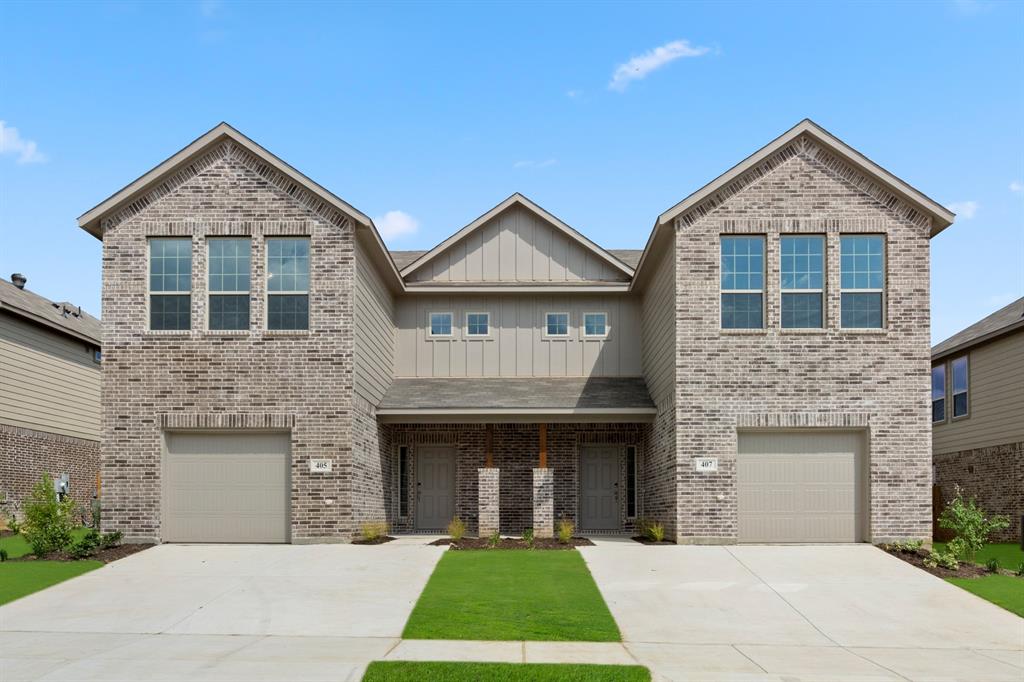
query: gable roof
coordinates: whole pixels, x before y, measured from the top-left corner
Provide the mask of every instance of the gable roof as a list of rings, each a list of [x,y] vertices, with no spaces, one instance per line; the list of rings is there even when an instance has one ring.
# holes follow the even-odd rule
[[[932,359],[937,360],[966,349],[985,341],[1018,329],[1024,329],[1024,297],[1022,297],[946,339],[932,348]]]
[[[0,279],[0,310],[9,312],[17,316],[47,327],[55,331],[100,346],[102,337],[102,326],[99,320],[69,302],[54,302],[29,290],[19,288],[7,280]]]
[[[608,251],[602,248],[568,225],[517,191],[512,195],[431,249],[401,268],[401,276],[405,278],[479,228],[504,211],[513,206],[520,206],[533,213],[563,233],[586,249],[629,277],[633,277],[634,269]]]

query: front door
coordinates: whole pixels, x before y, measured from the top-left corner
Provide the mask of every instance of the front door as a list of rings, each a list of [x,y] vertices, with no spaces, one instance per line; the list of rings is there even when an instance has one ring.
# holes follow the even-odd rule
[[[589,446],[582,449],[580,455],[580,525],[582,530],[620,530],[620,521],[618,494],[620,468],[621,448],[617,446]]]
[[[437,530],[445,528],[454,516],[455,502],[454,498],[455,484],[455,450],[450,446],[418,446],[416,453],[417,466],[416,503],[416,525],[419,530]]]

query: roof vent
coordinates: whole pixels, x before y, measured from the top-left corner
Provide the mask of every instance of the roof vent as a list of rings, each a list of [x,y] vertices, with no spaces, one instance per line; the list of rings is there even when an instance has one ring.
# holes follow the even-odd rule
[[[11,281],[16,287],[23,290],[27,282],[27,278],[23,274],[19,273],[13,273],[11,276]]]

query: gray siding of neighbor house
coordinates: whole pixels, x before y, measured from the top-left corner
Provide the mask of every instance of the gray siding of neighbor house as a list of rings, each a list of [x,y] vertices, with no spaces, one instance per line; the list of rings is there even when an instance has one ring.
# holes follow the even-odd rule
[[[946,421],[933,425],[933,449],[936,454],[947,453],[1024,441],[1024,331],[1017,331],[945,358],[943,362],[947,364]],[[968,417],[952,419],[951,362],[965,354],[969,356],[968,365]]]
[[[356,240],[356,275],[354,293],[355,311],[354,358],[354,381],[356,394],[374,405],[378,404],[391,383],[394,372],[395,343],[396,339],[394,297],[371,260],[361,237]]]
[[[84,342],[39,327],[8,313],[0,312],[0,401],[0,423],[23,428],[95,441],[100,440],[100,365],[93,361],[93,348]]]
[[[625,274],[531,211],[519,206],[512,206],[489,221],[410,274],[409,282],[530,282],[629,281]]]
[[[640,376],[642,371],[640,347],[640,313],[637,297],[629,294],[553,294],[449,295],[419,294],[403,297],[397,304],[398,343],[395,375],[404,377],[505,376],[510,377],[549,376]],[[548,339],[544,333],[546,312],[569,312],[569,338]],[[607,312],[609,329],[607,338],[584,338],[583,315],[589,312]],[[430,312],[451,312],[453,316],[453,336],[449,338],[430,337],[427,332]],[[470,312],[487,312],[490,316],[490,335],[486,338],[470,338],[465,335],[466,314]]]

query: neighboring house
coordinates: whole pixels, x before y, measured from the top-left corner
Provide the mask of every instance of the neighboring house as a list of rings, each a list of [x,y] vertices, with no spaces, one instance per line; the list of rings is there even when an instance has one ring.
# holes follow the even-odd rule
[[[932,347],[932,400],[934,479],[947,503],[954,495],[958,486],[988,512],[1009,516],[1011,526],[993,536],[1002,541],[1016,541],[1021,539],[1021,517],[1024,513],[1024,298],[1021,298]]]
[[[22,503],[44,473],[58,479],[67,474],[69,493],[86,512],[96,491],[100,444],[100,364],[101,322],[69,302],[52,302],[26,289],[26,277],[15,273],[9,281],[0,279],[0,463],[0,511],[8,515],[20,514]]]
[[[815,125],[805,120],[657,218],[644,251],[607,251],[532,201],[516,193],[427,252],[388,252],[371,219],[224,123],[79,218],[80,226],[103,241],[104,284],[103,503],[105,524],[134,540],[312,542],[350,540],[366,520],[386,519],[398,530],[440,531],[457,514],[475,531],[550,534],[557,518],[570,518],[583,533],[631,532],[641,517],[657,519],[678,542],[866,541],[930,536],[929,313],[929,239],[953,222],[954,215]]]

